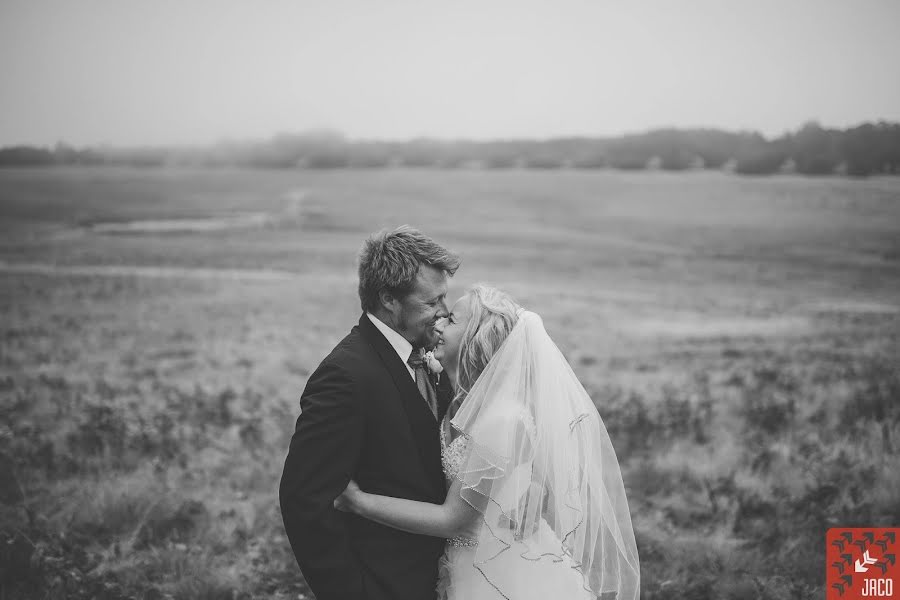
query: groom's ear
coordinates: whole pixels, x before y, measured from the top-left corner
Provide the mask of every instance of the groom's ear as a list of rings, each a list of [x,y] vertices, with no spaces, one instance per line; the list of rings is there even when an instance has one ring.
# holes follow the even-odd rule
[[[383,289],[378,292],[378,298],[381,305],[385,310],[392,314],[396,314],[399,310],[400,306],[400,302],[392,292],[386,289]]]

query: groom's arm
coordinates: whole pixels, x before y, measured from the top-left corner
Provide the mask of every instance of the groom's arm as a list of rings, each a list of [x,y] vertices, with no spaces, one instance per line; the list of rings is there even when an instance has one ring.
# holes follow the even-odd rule
[[[343,491],[355,470],[363,437],[363,414],[355,395],[353,379],[345,369],[325,362],[312,374],[301,398],[301,410],[286,461],[280,487],[280,501],[285,528],[300,569],[318,600],[365,599],[363,572],[349,545],[348,536],[342,516],[333,507],[333,500]]]

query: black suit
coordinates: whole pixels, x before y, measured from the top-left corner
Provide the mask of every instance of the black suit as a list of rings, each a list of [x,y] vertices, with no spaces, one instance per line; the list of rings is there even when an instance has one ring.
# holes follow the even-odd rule
[[[312,374],[301,397],[301,411],[291,443],[280,486],[280,500],[284,524],[300,569],[318,600],[434,600],[438,562],[445,540],[403,532],[333,509],[333,501],[353,478],[367,492],[435,503],[444,502],[446,490],[441,463],[438,425],[400,356],[364,313],[356,327],[339,343]],[[450,393],[444,380],[438,387],[439,412],[444,413]]]

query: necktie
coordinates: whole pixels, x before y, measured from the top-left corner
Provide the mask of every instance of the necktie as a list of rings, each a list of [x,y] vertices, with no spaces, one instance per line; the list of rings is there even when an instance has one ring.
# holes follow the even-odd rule
[[[424,353],[424,349],[414,349],[407,362],[414,371],[416,383],[419,391],[436,420],[437,420],[438,411],[437,394],[425,366]]]

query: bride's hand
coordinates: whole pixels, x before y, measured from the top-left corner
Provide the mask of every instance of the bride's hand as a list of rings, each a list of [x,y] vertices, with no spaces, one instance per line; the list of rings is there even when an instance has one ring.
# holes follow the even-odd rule
[[[345,490],[334,501],[334,507],[338,510],[345,512],[355,512],[355,507],[357,506],[359,497],[363,493],[355,481],[350,480]]]

